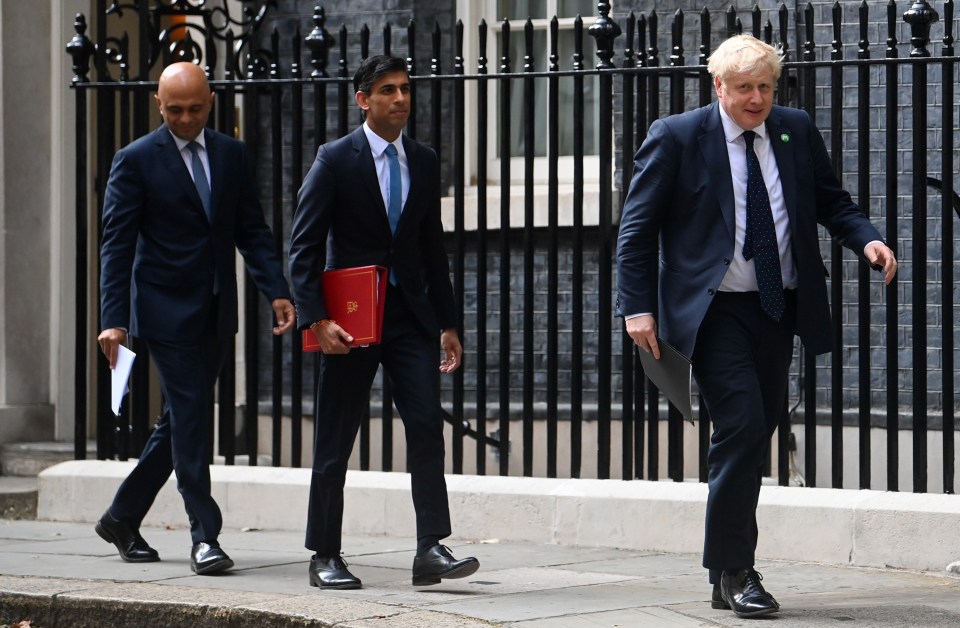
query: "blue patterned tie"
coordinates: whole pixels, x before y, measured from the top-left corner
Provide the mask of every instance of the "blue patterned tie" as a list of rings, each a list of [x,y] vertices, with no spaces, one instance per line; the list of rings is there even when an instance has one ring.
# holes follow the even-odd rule
[[[401,215],[402,195],[402,186],[397,147],[392,143],[387,145],[385,152],[388,157],[389,173],[388,200],[388,218],[392,233],[395,233]],[[397,282],[394,270],[391,267],[388,278],[389,283],[396,286]]]
[[[778,243],[769,199],[758,159],[753,147],[755,132],[746,130],[743,134],[746,145],[746,156],[748,176],[747,189],[747,212],[746,231],[742,251],[745,260],[754,259],[761,308],[774,320],[779,321],[783,314],[785,306]]]
[[[391,229],[391,231],[395,233],[401,213],[402,189],[400,167],[396,145],[388,144],[384,152],[388,155],[389,169],[388,212],[388,217]]]
[[[201,200],[208,221],[212,223],[212,217],[210,191],[209,185],[203,165],[199,155],[199,150],[200,146],[197,142],[193,141],[188,144],[188,148],[192,155],[192,168],[195,185]]]

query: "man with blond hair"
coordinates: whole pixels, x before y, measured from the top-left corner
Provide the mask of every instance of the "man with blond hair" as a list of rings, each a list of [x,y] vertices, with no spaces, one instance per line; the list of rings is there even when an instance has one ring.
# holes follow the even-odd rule
[[[814,355],[831,350],[830,315],[817,224],[883,275],[888,285],[897,271],[895,255],[837,180],[822,138],[807,112],[773,105],[774,90],[782,69],[780,51],[746,34],[723,41],[708,61],[719,102],[654,122],[635,157],[635,170],[623,211],[618,241],[618,310],[635,345],[659,358],[659,338],[691,358],[694,375],[713,423],[710,451],[703,565],[709,570],[713,608],[729,608],[742,617],[766,616],[781,609],[754,569],[758,532],[756,514],[764,462],[776,426],[786,412],[788,373],[795,334]]]

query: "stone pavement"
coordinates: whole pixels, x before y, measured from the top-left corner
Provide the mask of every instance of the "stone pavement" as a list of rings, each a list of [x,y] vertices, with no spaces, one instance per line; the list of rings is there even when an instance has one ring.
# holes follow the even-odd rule
[[[0,520],[0,625],[30,619],[32,628],[180,626],[336,626],[340,628],[437,628],[499,626],[519,628],[747,626],[770,621],[779,628],[818,626],[960,626],[960,577],[951,574],[766,560],[757,563],[766,584],[784,607],[780,614],[769,619],[742,620],[728,611],[710,609],[709,589],[698,555],[451,538],[448,544],[457,556],[475,555],[481,562],[481,570],[471,577],[428,587],[412,587],[409,580],[415,541],[403,537],[351,536],[344,540],[345,559],[365,584],[360,591],[322,592],[307,585],[308,552],[302,548],[303,532],[225,529],[220,542],[237,564],[231,572],[214,576],[195,576],[189,569],[189,533],[184,526],[145,527],[142,534],[160,553],[162,562],[142,564],[122,563],[113,547],[96,536],[90,523]],[[923,537],[904,541],[921,545]]]

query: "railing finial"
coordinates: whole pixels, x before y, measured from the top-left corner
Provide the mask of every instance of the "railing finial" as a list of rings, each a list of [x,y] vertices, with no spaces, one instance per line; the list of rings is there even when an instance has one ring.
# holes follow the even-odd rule
[[[96,49],[95,45],[85,34],[87,27],[85,16],[81,13],[77,13],[75,18],[74,27],[76,33],[66,46],[66,52],[73,58],[73,64],[72,68],[75,73],[71,83],[84,83],[90,81],[88,76],[90,65],[90,59]]]
[[[613,68],[612,59],[614,55],[613,43],[615,39],[620,36],[622,32],[619,25],[609,17],[611,6],[610,2],[599,1],[597,5],[599,16],[595,22],[588,29],[588,34],[596,39],[597,51],[599,60],[596,68]]]
[[[915,2],[903,15],[903,19],[910,25],[912,34],[911,39],[912,48],[910,53],[910,57],[929,57],[930,53],[927,47],[930,41],[930,28],[933,23],[939,21],[939,13],[924,0]]]
[[[325,28],[325,11],[322,6],[316,5],[312,19],[315,25],[313,29],[305,38],[305,43],[310,51],[311,59],[311,64],[314,68],[310,75],[314,78],[327,77],[328,51],[334,45],[334,41],[330,34]]]

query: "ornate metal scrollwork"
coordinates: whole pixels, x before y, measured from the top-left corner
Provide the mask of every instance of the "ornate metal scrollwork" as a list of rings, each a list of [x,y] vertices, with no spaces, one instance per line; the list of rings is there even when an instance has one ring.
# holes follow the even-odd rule
[[[225,72],[229,70],[236,77],[246,77],[251,71],[256,77],[265,72],[271,60],[271,52],[265,49],[251,50],[251,39],[261,26],[271,8],[276,8],[276,0],[240,0],[242,6],[239,12],[226,0],[163,0],[124,2],[114,0],[104,12],[108,18],[123,19],[128,11],[142,16],[137,40],[147,39],[133,49],[146,58],[131,62],[130,36],[126,33],[114,34],[108,24],[92,54],[102,55],[103,63],[96,66],[106,75],[96,77],[100,81],[114,81],[111,68],[120,67],[121,80],[147,81],[150,77],[143,75],[160,63],[164,65],[177,61],[190,61],[204,66],[209,74],[213,74],[219,61],[218,56],[224,44],[228,47],[223,63]],[[76,53],[83,53],[72,41]],[[86,71],[76,75],[86,77]],[[134,77],[128,76],[132,69]]]

